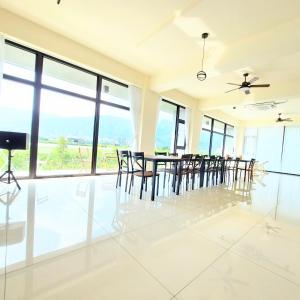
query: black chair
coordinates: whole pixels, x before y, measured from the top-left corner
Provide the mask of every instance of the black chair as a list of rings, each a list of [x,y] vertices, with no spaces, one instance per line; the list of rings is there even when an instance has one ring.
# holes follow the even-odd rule
[[[131,176],[129,188],[129,194],[131,190],[131,186],[133,185],[134,176],[140,177],[141,179],[140,194],[140,199],[142,199],[142,194],[144,187],[144,183],[145,185],[145,191],[147,191],[147,178],[151,177],[152,179],[153,173],[152,171],[147,171],[146,166],[146,162],[144,158],[144,152],[129,152],[131,164]],[[158,196],[159,188],[159,174],[158,173],[154,175],[157,176],[157,194]]]
[[[158,162],[157,165],[158,167],[158,172],[163,172],[164,174],[163,188],[165,188],[166,174],[167,162]],[[168,155],[167,152],[165,152],[155,151],[155,155],[162,156],[166,156]],[[163,167],[164,168],[160,168],[159,170],[159,167]]]
[[[185,176],[186,182],[186,190],[188,190],[189,181],[189,177],[193,170],[192,159],[193,155],[191,154],[183,154],[181,158],[181,161],[178,167],[178,164],[176,168],[176,164],[172,164],[170,169],[166,169],[166,172],[170,174],[175,174],[175,180],[172,181],[176,184],[176,180],[177,182],[178,180],[177,184],[180,186],[184,176]]]
[[[131,172],[130,166],[129,151],[127,150],[116,150],[118,163],[118,171],[116,185],[116,189],[118,186],[118,184],[121,188],[122,175],[125,174],[126,174],[126,180],[125,191],[127,191],[128,179],[128,177]]]
[[[204,156],[202,156],[197,154],[193,156],[192,163],[192,190],[194,190],[194,186],[195,180],[196,175],[198,174],[199,180],[199,188],[200,186],[200,175],[202,167],[202,165],[204,162]]]

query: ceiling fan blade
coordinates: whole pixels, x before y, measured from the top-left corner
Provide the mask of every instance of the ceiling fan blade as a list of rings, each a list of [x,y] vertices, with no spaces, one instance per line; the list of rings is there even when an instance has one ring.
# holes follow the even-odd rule
[[[286,118],[281,120],[289,122],[293,121],[291,118]]]
[[[247,89],[243,92],[247,95],[249,95],[251,93],[249,89]]]
[[[251,88],[254,87],[270,87],[270,84],[259,84],[257,85],[252,85],[248,86]]]
[[[258,80],[260,78],[258,77],[254,77],[250,80],[249,81],[250,85],[251,84]]]
[[[224,92],[227,93],[240,89],[240,87],[238,88],[232,89],[228,91]]]
[[[226,83],[230,85],[241,86],[240,84],[232,83]]]

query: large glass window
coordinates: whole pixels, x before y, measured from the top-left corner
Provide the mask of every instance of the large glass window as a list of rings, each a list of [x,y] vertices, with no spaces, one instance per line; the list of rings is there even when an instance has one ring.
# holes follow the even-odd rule
[[[177,107],[168,102],[162,101],[161,101],[160,105],[160,109],[158,122],[156,134],[156,150],[159,151],[173,152],[174,146],[175,131],[176,123],[176,117]]]
[[[99,132],[98,143],[97,166],[97,172],[99,173],[107,171],[115,171],[117,167],[116,149],[123,149],[121,150],[129,149],[132,144],[133,140],[133,131],[130,111],[103,104],[101,104],[100,109],[100,117]]]
[[[35,61],[36,55],[30,52],[8,44],[5,44],[4,57],[3,72],[4,74],[28,80],[33,81],[35,77]]]
[[[86,72],[84,72],[56,61],[44,57],[43,65],[43,69],[42,82],[43,84],[62,89],[68,91],[96,98],[96,91],[97,77]]]
[[[198,147],[199,153],[202,155],[233,156],[234,152],[234,128],[233,126],[212,118],[207,116],[203,116],[202,121],[202,128],[200,137],[200,141]]]
[[[185,121],[186,109],[183,107],[174,103],[164,100],[162,100],[160,104],[160,109],[159,116],[156,133],[156,151],[169,152],[175,152],[182,155],[185,151],[186,145],[186,130]]]
[[[5,47],[4,64],[3,69],[5,76],[2,82],[2,86],[0,102],[0,130],[2,131],[25,132],[23,133],[31,134],[34,89],[33,84],[27,81],[33,81],[35,77],[35,54],[6,44]],[[12,168],[17,176],[21,177],[25,177],[29,175],[30,145],[28,145],[28,149],[15,151],[12,164]],[[7,151],[0,149],[0,171],[2,172],[7,169]]]
[[[93,127],[95,106],[94,102],[85,100],[67,95],[43,89],[41,94],[40,117],[40,124],[38,150],[37,171],[37,175],[46,175],[86,173],[90,173],[91,169],[92,150],[93,138]]]
[[[128,86],[124,84],[71,64],[49,56],[38,51],[27,48],[10,41],[5,41],[4,77],[0,105],[0,131],[13,131],[30,133],[32,143],[30,150],[14,152],[13,167],[17,176],[29,176],[33,178],[37,176],[62,175],[103,172],[105,170],[116,170],[117,164],[115,153],[115,148],[129,148],[133,139],[131,120]],[[7,154],[4,150],[0,150],[0,172],[6,169]],[[114,153],[113,159],[109,161],[112,153]]]

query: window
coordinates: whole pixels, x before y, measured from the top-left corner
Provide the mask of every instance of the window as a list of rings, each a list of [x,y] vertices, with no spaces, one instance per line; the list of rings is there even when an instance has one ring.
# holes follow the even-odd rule
[[[120,148],[124,150],[129,149],[132,144],[133,140],[133,129],[132,127],[130,111],[118,108],[104,104],[101,104],[100,109],[100,119],[98,144],[97,167],[97,172],[114,171],[117,169],[116,149]]]
[[[198,146],[199,153],[202,155],[231,156],[234,154],[234,128],[233,126],[212,118],[207,116],[203,116],[202,121],[202,128],[199,145]]]
[[[159,116],[156,133],[156,151],[169,152],[175,152],[182,155],[185,151],[186,145],[186,134],[185,121],[186,109],[181,106],[166,100],[162,100],[160,104],[160,109]]]
[[[2,92],[3,96],[0,101],[0,130],[24,132],[29,133],[31,142],[30,149],[23,151],[15,151],[12,163],[17,176],[23,176],[28,177],[77,174],[92,174],[117,168],[117,161],[114,150],[118,147],[127,148],[131,145],[133,138],[130,110],[130,101],[127,85],[34,50],[6,40],[5,45],[4,77]],[[6,168],[7,154],[4,150],[0,150],[0,167],[2,171]],[[110,153],[114,153],[114,157],[111,162],[107,163]]]
[[[38,149],[37,175],[59,175],[83,173],[90,173],[91,169],[94,118],[95,104],[94,102],[43,89],[41,94],[40,117],[40,123]]]
[[[96,96],[96,91],[97,77],[86,72],[81,71],[75,68],[53,60],[48,58],[44,58],[43,63],[43,68],[42,83],[46,85],[72,92],[83,95],[88,96],[95,98]]]

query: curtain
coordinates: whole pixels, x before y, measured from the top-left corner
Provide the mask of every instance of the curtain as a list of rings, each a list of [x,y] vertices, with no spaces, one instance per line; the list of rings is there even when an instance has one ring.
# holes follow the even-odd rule
[[[1,35],[1,32],[0,34],[0,98],[1,96],[1,91],[3,75],[3,70],[4,54],[4,36]]]
[[[190,131],[191,115],[191,110],[190,108],[186,108],[185,111],[185,130],[186,146],[185,153],[189,153],[191,148],[190,145]]]
[[[141,119],[142,99],[142,93],[141,89],[135,86],[129,86],[129,88],[130,110],[132,118],[133,134],[133,141],[132,150],[134,151],[138,151],[139,149],[139,140],[141,129]]]

